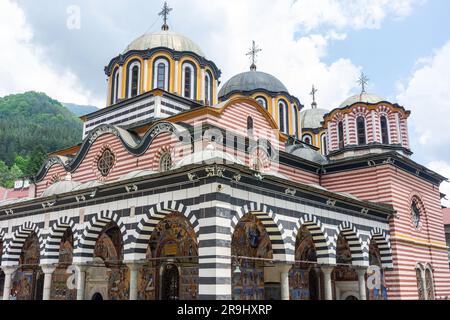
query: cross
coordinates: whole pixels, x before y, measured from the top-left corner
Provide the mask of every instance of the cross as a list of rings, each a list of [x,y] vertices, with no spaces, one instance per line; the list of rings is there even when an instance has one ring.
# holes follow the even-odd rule
[[[365,92],[365,87],[368,83],[368,82],[370,79],[366,77],[367,76],[363,73],[362,72],[357,82],[360,86],[361,84],[362,89],[361,93],[365,93],[366,91]]]
[[[168,16],[173,9],[168,6],[167,1],[165,1],[164,4],[162,11],[159,14],[159,16],[162,16],[164,21],[164,23],[162,27],[162,30],[167,31],[169,28],[167,24],[167,22]]]
[[[252,47],[251,49],[246,55],[251,57],[252,64],[250,68],[252,71],[256,71],[256,58],[258,53],[262,51],[262,49],[258,48],[255,43],[255,41],[252,42]]]
[[[313,84],[312,89],[312,90],[310,94],[311,96],[312,94],[313,100],[313,104],[315,104],[315,95],[318,91],[314,86]]]

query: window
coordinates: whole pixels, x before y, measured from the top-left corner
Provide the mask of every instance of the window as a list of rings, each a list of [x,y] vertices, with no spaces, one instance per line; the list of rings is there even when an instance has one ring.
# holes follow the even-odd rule
[[[168,91],[169,87],[169,62],[164,58],[159,58],[154,62],[153,67],[153,89],[157,88]]]
[[[128,68],[128,90],[127,97],[131,98],[132,97],[139,95],[140,91],[140,62],[136,61],[132,63],[131,63]]]
[[[289,130],[288,125],[288,118],[287,105],[284,101],[280,101],[279,104],[279,113],[280,131],[287,134],[288,134]]]
[[[362,145],[366,144],[366,138],[365,121],[364,117],[360,116],[356,118],[357,128],[357,133],[358,145]]]
[[[183,97],[191,99],[195,99],[195,70],[193,66],[189,63],[185,63],[183,66]]]
[[[256,97],[256,101],[267,110],[267,102],[265,98],[261,96],[257,96],[259,97]]]
[[[294,105],[293,108],[293,117],[294,135],[297,139],[299,136],[298,119],[298,111],[297,106]]]
[[[172,167],[172,158],[170,153],[168,152],[162,155],[160,159],[160,170],[161,172],[165,172],[169,171]]]
[[[416,276],[418,292],[418,300],[425,300],[425,293],[423,279],[422,275],[422,271],[418,266],[416,269]]]
[[[415,197],[412,201],[411,208],[412,222],[414,227],[417,229],[420,227],[421,213],[421,211],[419,207],[419,200],[416,198]]]
[[[208,105],[212,104],[212,82],[211,80],[212,78],[209,72],[207,71],[206,70],[205,77],[205,104]]]
[[[98,160],[97,165],[97,167],[102,176],[105,177],[109,174],[111,170],[114,165],[115,160],[115,156],[114,155],[110,149],[105,149],[102,154]]]
[[[382,138],[382,143],[385,144],[389,144],[389,139],[388,126],[387,119],[385,116],[381,116],[380,119],[381,134]]]
[[[323,155],[327,155],[328,152],[327,147],[327,138],[326,134],[322,134],[321,137],[321,150]]]
[[[247,131],[249,136],[253,136],[253,121],[252,117],[249,116],[247,119]]]
[[[430,265],[425,271],[425,281],[427,296],[427,300],[433,300],[435,299],[434,292],[433,275],[432,272]]]
[[[343,123],[341,120],[338,124],[338,135],[339,149],[345,148],[344,147],[344,136]]]
[[[114,73],[113,72],[111,91],[111,104],[115,104],[118,100],[119,94],[119,80],[120,76],[119,69],[116,69]]]
[[[303,136],[303,140],[302,138],[303,142],[304,142],[311,145],[312,143],[312,139],[311,135],[307,134],[306,134],[304,135]]]

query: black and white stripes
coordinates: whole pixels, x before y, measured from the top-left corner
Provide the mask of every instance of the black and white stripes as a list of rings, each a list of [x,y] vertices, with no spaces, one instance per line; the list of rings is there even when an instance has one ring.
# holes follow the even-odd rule
[[[23,246],[26,241],[30,235],[34,233],[37,237],[39,242],[39,249],[42,255],[44,244],[43,238],[41,234],[41,230],[37,226],[37,225],[31,222],[27,222],[23,224],[14,232],[12,237],[4,250],[4,254],[2,257],[2,266],[14,266],[19,264],[20,257]]]

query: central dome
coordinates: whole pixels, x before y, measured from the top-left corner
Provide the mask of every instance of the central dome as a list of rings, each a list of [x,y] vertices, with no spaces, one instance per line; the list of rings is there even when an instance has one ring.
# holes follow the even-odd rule
[[[267,73],[256,71],[248,71],[234,76],[224,84],[219,92],[219,98],[227,98],[234,93],[239,92],[250,92],[256,90],[264,90],[275,93],[288,93],[287,89],[280,80],[273,76]]]
[[[136,39],[128,45],[124,52],[124,53],[133,50],[147,50],[155,48],[162,47],[168,48],[175,51],[182,52],[192,52],[202,57],[206,57],[198,45],[188,38],[182,35],[166,30],[161,31],[152,33],[147,33],[143,35]]]

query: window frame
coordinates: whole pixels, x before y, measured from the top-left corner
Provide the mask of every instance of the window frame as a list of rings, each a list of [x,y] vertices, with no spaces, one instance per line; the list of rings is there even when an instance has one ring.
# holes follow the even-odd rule
[[[357,144],[360,145],[366,145],[367,143],[367,136],[366,121],[365,117],[360,115],[361,116],[357,116],[355,120],[356,124],[356,132]],[[362,119],[362,127],[360,127],[361,122],[358,120]],[[361,142],[361,138],[364,138],[364,142]],[[360,131],[364,130],[363,135]]]
[[[255,97],[255,99],[263,108],[264,106],[264,109],[268,110],[268,106],[266,98],[262,96],[259,96]]]
[[[189,99],[194,100],[196,99],[196,67],[190,62],[184,62],[182,66],[182,96]],[[190,69],[191,72],[190,77],[190,81],[189,86],[190,84],[190,94],[188,97],[186,94],[186,69]]]
[[[163,152],[165,153],[161,154],[159,161],[159,171],[162,172],[167,172],[171,170],[173,166],[173,162],[171,153],[169,152]],[[168,165],[167,161],[170,161],[169,167]]]
[[[389,125],[389,121],[387,116],[383,115],[381,115],[380,118],[380,124],[381,142],[383,144],[390,144]],[[383,130],[383,118],[385,122],[385,130]]]
[[[139,60],[133,60],[128,63],[127,68],[127,98],[131,98],[140,95],[141,91],[141,79],[142,71],[141,73],[142,68],[141,63]],[[136,95],[132,95],[132,93],[133,87],[132,89],[133,81],[133,69],[138,66],[137,81],[137,88]]]
[[[289,135],[289,113],[288,104],[283,100],[279,100],[278,102],[280,131],[285,134],[288,135]],[[281,116],[281,111],[283,108],[283,120]],[[283,124],[283,128],[282,129],[281,124]]]
[[[170,66],[169,62],[166,58],[160,57],[156,58],[153,64],[153,84],[152,89],[157,89],[158,88],[169,92],[170,69]],[[159,88],[158,83],[159,81],[159,64],[163,64],[165,68],[164,73],[165,71],[164,78],[164,88]]]

